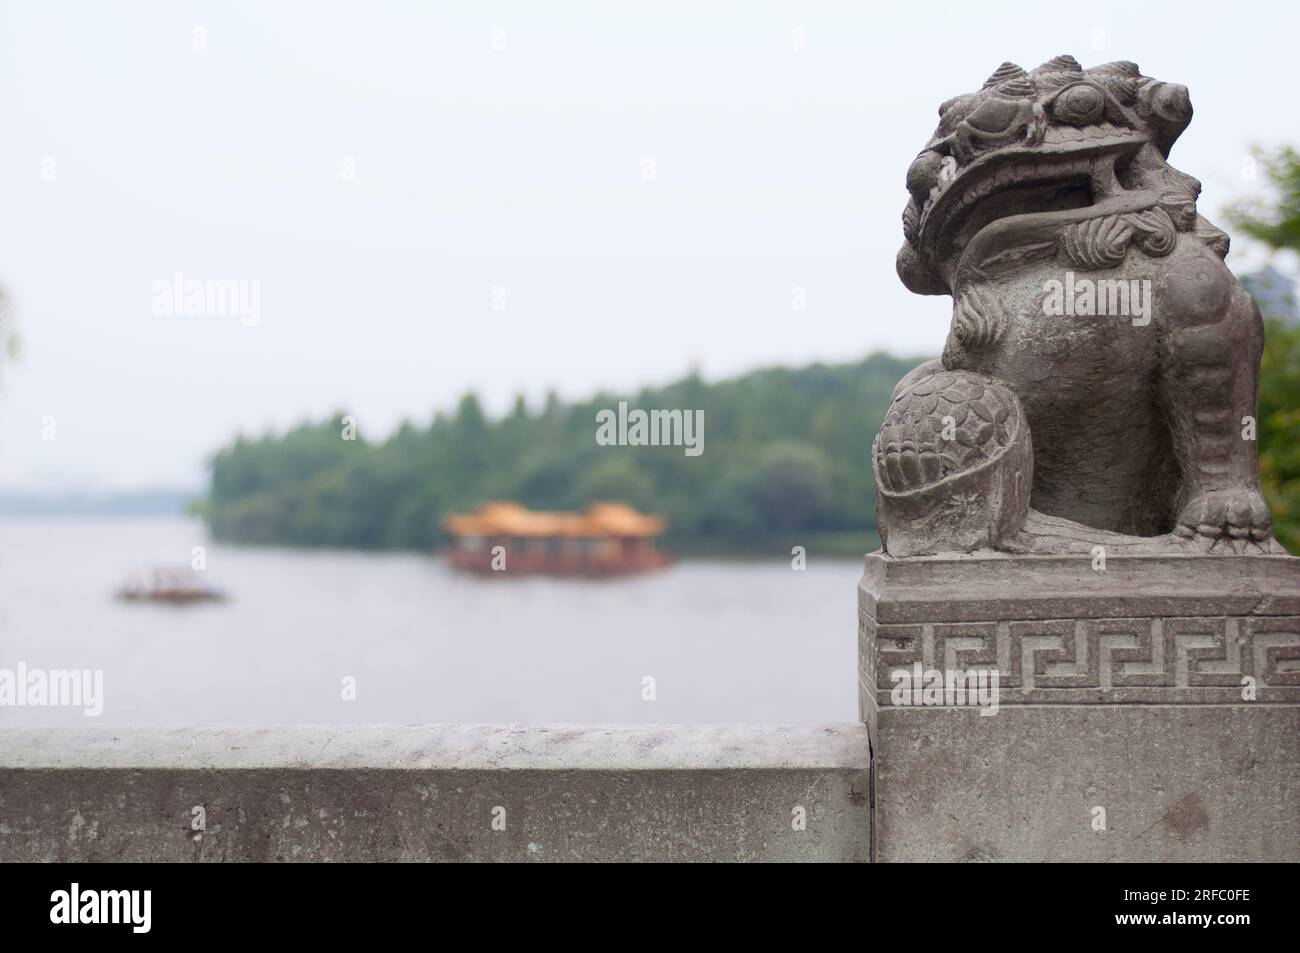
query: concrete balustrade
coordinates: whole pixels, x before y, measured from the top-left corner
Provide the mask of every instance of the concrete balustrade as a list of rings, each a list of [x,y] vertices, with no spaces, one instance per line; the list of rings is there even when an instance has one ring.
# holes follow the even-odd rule
[[[0,861],[869,861],[872,849],[872,773],[866,727],[855,723],[814,726],[503,726],[495,725],[304,727],[0,727]]]

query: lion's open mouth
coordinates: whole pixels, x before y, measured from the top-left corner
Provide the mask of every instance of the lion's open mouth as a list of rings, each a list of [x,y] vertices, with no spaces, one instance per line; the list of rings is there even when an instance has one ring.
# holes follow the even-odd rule
[[[954,168],[951,156],[944,159],[947,168],[932,189],[919,218],[919,230],[923,240],[932,235],[936,260],[957,260],[964,248],[982,231],[999,220],[1034,214],[1075,213],[1110,198],[1118,188],[1114,172],[1134,156],[1144,142],[1142,136],[1116,129],[1112,134],[1085,136],[1080,130],[1064,128],[1050,130],[1046,141],[1037,147],[1009,146],[979,157],[967,166]]]

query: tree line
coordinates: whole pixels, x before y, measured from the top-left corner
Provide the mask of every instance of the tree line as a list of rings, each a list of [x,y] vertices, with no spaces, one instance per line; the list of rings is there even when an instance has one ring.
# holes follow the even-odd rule
[[[241,437],[212,458],[210,492],[199,508],[217,538],[248,543],[419,549],[431,549],[445,542],[441,518],[496,499],[511,499],[536,509],[578,509],[595,501],[618,500],[669,519],[668,543],[687,549],[744,549],[801,534],[859,553],[874,542],[875,520],[871,476],[871,439],[882,422],[894,384],[919,361],[877,354],[857,363],[760,370],[729,381],[707,383],[693,374],[671,384],[630,395],[599,395],[582,402],[565,404],[553,396],[537,409],[519,397],[510,413],[492,420],[473,393],[462,398],[452,414],[437,414],[426,427],[407,422],[383,440],[368,440],[363,423],[340,411],[328,419],[256,438]],[[699,413],[706,439],[700,455],[687,455],[681,446],[601,445],[597,426],[622,401],[637,409],[674,409]]]

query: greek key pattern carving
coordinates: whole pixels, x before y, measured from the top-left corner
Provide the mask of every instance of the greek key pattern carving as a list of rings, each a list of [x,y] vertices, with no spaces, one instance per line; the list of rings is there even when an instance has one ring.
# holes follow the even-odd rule
[[[1300,617],[1224,617],[1130,618],[953,623],[875,624],[874,620],[861,619],[862,654],[860,681],[887,708],[893,672],[920,664],[924,670],[997,669],[1002,704],[1085,703],[1300,703]]]

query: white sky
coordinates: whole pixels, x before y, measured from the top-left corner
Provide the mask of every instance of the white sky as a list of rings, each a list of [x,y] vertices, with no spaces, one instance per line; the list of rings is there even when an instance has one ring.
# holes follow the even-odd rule
[[[1172,160],[1206,184],[1201,209],[1215,219],[1225,203],[1256,188],[1242,173],[1249,145],[1300,141],[1294,87],[1300,13],[1289,3],[972,3],[942,4],[618,3],[0,2],[0,281],[16,303],[24,348],[22,363],[0,371],[0,489],[200,486],[205,456],[241,431],[254,433],[346,406],[370,436],[382,436],[406,415],[422,422],[472,387],[498,412],[521,390],[537,402],[549,387],[569,397],[668,381],[696,364],[710,380],[766,364],[853,360],[874,349],[937,354],[948,324],[947,299],[911,296],[894,276],[906,167],[933,130],[940,101],[974,89],[1006,58],[1028,67],[1069,51],[1085,64],[1132,58],[1148,75],[1189,85],[1197,115]],[[151,285],[179,271],[193,278],[261,281],[261,324],[244,328],[237,317],[155,317]],[[791,311],[791,289],[807,288],[807,312]],[[44,417],[55,417],[56,440],[40,439]],[[193,50],[195,26],[206,27],[207,51]],[[492,310],[492,288],[505,288],[505,311]],[[342,177],[344,157],[355,157],[355,179]],[[648,156],[657,178],[641,176]]]

